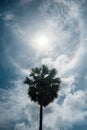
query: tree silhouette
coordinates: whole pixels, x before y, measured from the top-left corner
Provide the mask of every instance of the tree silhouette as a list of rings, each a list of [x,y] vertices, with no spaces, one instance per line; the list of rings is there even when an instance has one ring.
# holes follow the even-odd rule
[[[40,115],[39,130],[42,130],[42,126],[43,112],[43,107],[46,107],[51,101],[52,103],[54,99],[57,98],[59,89],[60,89],[60,82],[61,84],[60,78],[56,78],[56,76],[57,72],[55,68],[51,69],[47,69],[49,68],[45,65],[40,66],[42,67],[37,67],[32,69],[30,74],[28,78],[27,76],[24,81],[24,83],[29,85],[28,94],[28,95],[31,99],[31,101],[37,102],[40,106]]]

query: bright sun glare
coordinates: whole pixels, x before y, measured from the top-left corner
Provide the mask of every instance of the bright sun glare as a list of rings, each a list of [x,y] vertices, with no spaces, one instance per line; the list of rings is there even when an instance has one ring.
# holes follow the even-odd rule
[[[50,39],[47,35],[43,34],[39,34],[35,36],[33,42],[34,40],[34,47],[40,50],[48,49],[50,43]]]

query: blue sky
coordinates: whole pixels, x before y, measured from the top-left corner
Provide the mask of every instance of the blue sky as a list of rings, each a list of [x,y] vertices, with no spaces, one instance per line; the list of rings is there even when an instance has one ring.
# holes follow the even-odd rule
[[[29,74],[32,67],[40,66],[43,64],[47,64],[51,68],[56,68],[60,77],[62,81],[58,99],[57,99],[47,107],[44,110],[43,129],[52,130],[52,129],[57,130],[86,130],[87,128],[87,67],[87,24],[86,26],[87,20],[87,0],[80,1],[82,0],[18,0],[20,1],[14,0],[4,0],[0,2],[0,130],[31,130],[35,129],[38,130],[39,120],[39,106],[30,101],[27,95],[28,86],[24,85],[23,82],[24,78]]]

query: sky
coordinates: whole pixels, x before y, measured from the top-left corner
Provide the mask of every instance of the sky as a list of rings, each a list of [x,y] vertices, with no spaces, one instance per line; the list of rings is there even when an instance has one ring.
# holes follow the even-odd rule
[[[25,77],[29,75],[31,68],[39,66],[43,64],[47,64],[49,68],[56,68],[58,72],[58,76],[60,77],[62,82],[61,84],[61,88],[59,92],[59,97],[52,103],[44,109],[43,126],[43,130],[87,130],[87,23],[87,0],[0,0],[0,130],[34,130],[32,129],[38,130],[39,124],[39,105],[35,103],[31,102],[27,95],[28,86],[23,84]]]

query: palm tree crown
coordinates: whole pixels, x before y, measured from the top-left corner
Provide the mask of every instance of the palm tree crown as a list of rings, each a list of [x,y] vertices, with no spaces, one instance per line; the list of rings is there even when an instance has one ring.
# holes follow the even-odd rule
[[[45,107],[56,98],[57,98],[58,94],[58,90],[60,89],[60,82],[61,84],[60,78],[56,78],[57,71],[55,70],[57,69],[52,68],[54,69],[47,69],[49,68],[45,65],[40,66],[42,67],[37,67],[32,69],[30,74],[29,77],[26,77],[24,83],[29,85],[28,94],[32,101],[36,102],[40,105],[44,106]]]

